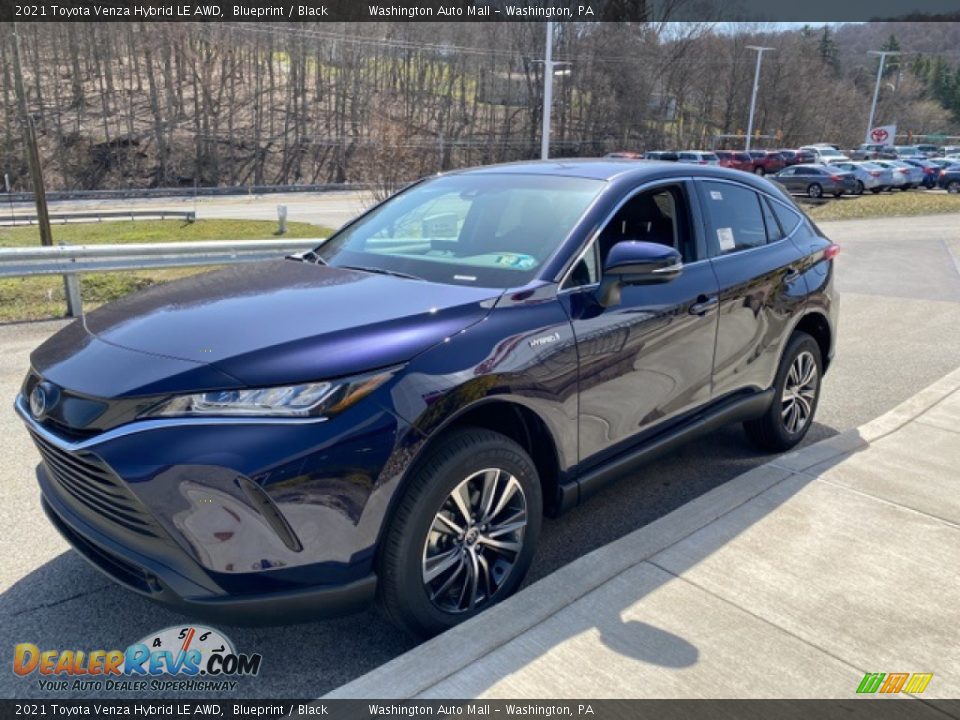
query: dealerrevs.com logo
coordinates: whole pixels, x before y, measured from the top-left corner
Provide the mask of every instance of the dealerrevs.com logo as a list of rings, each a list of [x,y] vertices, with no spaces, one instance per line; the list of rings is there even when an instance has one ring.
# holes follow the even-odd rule
[[[38,687],[44,691],[111,691],[115,692],[233,690],[238,686],[237,677],[258,675],[262,659],[262,655],[238,653],[229,639],[217,630],[201,626],[175,626],[151,634],[122,650],[43,649],[32,643],[20,643],[14,647],[13,673],[23,677],[37,676]]]

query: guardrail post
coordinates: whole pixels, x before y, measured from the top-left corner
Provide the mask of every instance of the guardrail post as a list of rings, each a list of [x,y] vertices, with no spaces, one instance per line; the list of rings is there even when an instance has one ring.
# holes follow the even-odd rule
[[[287,207],[284,205],[277,205],[278,217],[278,234],[285,234],[287,230],[286,224],[287,218]]]
[[[80,279],[76,273],[68,273],[63,275],[65,296],[66,300],[68,317],[79,317],[83,315]],[[64,246],[68,244],[62,241],[58,245]]]

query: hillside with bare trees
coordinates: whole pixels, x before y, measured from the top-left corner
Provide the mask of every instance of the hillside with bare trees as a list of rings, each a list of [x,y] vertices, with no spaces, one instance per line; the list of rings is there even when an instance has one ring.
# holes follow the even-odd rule
[[[544,23],[370,23],[358,25],[171,23],[45,23],[18,25],[24,95],[36,129],[48,189],[284,184],[359,181],[393,183],[457,166],[535,157],[539,150]],[[907,23],[845,26],[778,32],[760,26],[720,27],[690,24],[557,24],[554,58],[569,63],[555,81],[552,153],[564,156],[600,154],[611,150],[712,146],[716,134],[735,134],[745,127],[756,55],[746,46],[760,42],[776,49],[764,57],[756,126],[778,147],[825,140],[854,145],[862,139],[877,65],[865,52],[894,42],[905,53],[886,73],[877,119],[917,133],[957,134],[960,127],[960,24],[939,23],[933,36]],[[30,185],[19,115],[10,28],[3,28],[0,46],[0,172],[8,172],[16,190]]]

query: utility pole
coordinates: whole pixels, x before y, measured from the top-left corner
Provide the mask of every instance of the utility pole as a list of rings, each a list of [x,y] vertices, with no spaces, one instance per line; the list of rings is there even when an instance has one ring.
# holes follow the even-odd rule
[[[745,46],[749,49],[757,51],[757,60],[749,114],[748,125],[745,146],[745,151],[749,151],[751,147],[756,100],[758,92],[760,73],[763,54],[766,51],[772,51],[776,48],[756,46]]]
[[[53,246],[44,183],[35,130],[32,118],[29,112],[24,86],[22,71],[19,38],[17,30],[17,23],[13,22],[12,26],[13,50],[13,64],[15,84],[15,90],[18,102],[23,129],[36,204],[36,209],[42,246]]]
[[[899,55],[900,51],[868,51],[868,55],[878,55],[880,58],[876,79],[875,90],[873,97],[867,126],[865,136],[865,143],[871,143],[870,132],[873,126],[876,108],[878,101],[881,80],[886,58],[889,55]]]

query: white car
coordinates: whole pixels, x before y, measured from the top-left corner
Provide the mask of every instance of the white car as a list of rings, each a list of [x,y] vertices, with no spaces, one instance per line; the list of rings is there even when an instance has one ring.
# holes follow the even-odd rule
[[[700,151],[680,151],[677,155],[678,161],[703,165],[719,165],[719,158],[714,152]]]
[[[802,146],[800,149],[814,154],[814,162],[820,164],[835,164],[838,162],[849,162],[850,158],[838,150],[831,146],[821,145]]]

